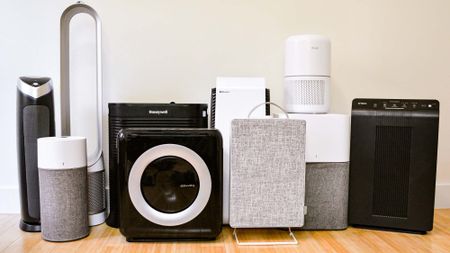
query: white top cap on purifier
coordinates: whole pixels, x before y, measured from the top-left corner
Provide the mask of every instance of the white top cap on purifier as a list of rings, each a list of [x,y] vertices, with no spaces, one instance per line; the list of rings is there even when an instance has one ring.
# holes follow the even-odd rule
[[[297,35],[291,36],[286,40],[285,51],[285,76],[330,76],[330,65],[331,43],[329,38],[321,35],[306,34],[304,35]]]
[[[79,137],[69,136],[67,137],[47,137],[38,139],[38,168],[47,169],[67,169],[72,168],[87,167],[86,137]]]

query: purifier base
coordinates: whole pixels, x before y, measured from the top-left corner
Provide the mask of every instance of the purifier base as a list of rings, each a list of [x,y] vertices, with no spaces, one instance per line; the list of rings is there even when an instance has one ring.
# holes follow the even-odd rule
[[[20,222],[19,226],[22,231],[29,232],[40,232],[41,230],[41,225],[39,224],[32,224],[26,223],[22,220],[20,220]]]
[[[108,212],[104,211],[103,212],[95,214],[89,215],[89,226],[94,226],[99,225],[105,222],[105,221],[107,217],[107,213]]]
[[[355,224],[351,224],[352,227],[363,229],[374,230],[379,230],[391,232],[396,232],[407,233],[424,235],[427,234],[427,231],[410,230],[404,229],[400,229],[384,227],[375,226],[359,225]]]

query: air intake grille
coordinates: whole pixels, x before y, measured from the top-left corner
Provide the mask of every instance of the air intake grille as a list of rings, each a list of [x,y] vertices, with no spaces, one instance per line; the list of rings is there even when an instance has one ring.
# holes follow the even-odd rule
[[[295,93],[298,94],[295,98],[295,103],[305,105],[322,105],[326,102],[324,101],[325,91],[325,80],[297,80],[295,87]]]
[[[373,199],[372,214],[382,216],[407,218],[408,210],[409,173],[410,163],[411,137],[412,131],[412,127],[386,126],[376,126],[375,159],[373,181]]]
[[[216,88],[212,88],[211,93],[211,105],[210,103],[211,111],[210,126],[211,128],[215,128],[215,119],[216,101]]]
[[[97,171],[99,172],[88,173],[88,191],[89,215],[100,213],[106,209],[105,190],[105,171]]]

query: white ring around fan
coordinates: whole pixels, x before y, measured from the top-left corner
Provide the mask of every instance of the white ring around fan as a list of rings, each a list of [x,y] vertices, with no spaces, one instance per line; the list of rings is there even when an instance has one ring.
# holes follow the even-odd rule
[[[151,222],[164,226],[177,226],[189,222],[200,214],[208,203],[211,193],[212,184],[209,170],[206,164],[200,156],[189,148],[175,144],[162,144],[149,149],[140,156],[133,165],[130,172],[128,182],[128,190],[131,201],[138,212],[145,218]],[[199,181],[200,182],[198,195],[192,204],[188,208],[176,213],[167,213],[161,212],[153,208],[148,204],[143,195],[141,189],[141,178],[147,166],[153,161],[164,156],[173,156],[180,157],[189,162],[193,167],[198,175]]]

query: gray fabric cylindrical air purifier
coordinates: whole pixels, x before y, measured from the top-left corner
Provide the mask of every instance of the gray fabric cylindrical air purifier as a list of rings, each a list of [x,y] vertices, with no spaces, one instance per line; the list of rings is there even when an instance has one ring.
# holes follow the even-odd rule
[[[69,241],[79,239],[85,237],[89,234],[88,213],[87,157],[86,152],[86,138],[82,137],[48,137],[38,139],[38,161],[39,175],[41,219],[42,238],[49,241]]]

